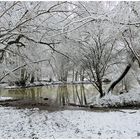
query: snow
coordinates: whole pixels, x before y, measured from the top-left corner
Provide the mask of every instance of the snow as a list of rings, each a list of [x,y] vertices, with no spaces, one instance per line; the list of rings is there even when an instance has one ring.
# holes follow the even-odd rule
[[[5,139],[14,138],[46,138],[101,138],[140,138],[140,110],[125,110],[105,112],[98,112],[88,111],[78,110],[80,111],[74,110],[67,110],[56,112],[49,112],[44,110],[34,109],[19,109],[8,107],[0,107],[0,138],[7,138]]]
[[[11,97],[5,97],[1,96],[0,99],[0,101],[6,101],[4,100],[14,99]]]
[[[8,86],[8,84],[6,83],[0,83],[0,88],[4,88]]]
[[[140,105],[140,87],[139,87],[134,89],[131,89],[128,93],[124,93],[119,95],[114,95],[110,93],[106,95],[102,98],[98,98],[100,97],[98,95],[92,99],[93,103],[90,103],[94,106],[99,107],[104,107],[115,106],[113,107],[128,105]]]
[[[6,86],[3,88],[7,89],[9,89],[20,88],[18,86],[14,85],[12,86]]]

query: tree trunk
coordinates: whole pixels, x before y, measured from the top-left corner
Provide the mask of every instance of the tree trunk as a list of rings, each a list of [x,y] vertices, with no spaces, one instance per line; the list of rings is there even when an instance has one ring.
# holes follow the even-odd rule
[[[102,83],[101,82],[103,81],[98,81],[98,82],[97,86],[100,94],[100,98],[101,98],[106,94],[103,92]]]
[[[78,71],[76,71],[75,76],[75,81],[78,81]]]
[[[124,78],[130,69],[135,60],[132,60],[132,65],[131,63],[127,65],[125,69],[118,79],[112,83],[108,90],[108,93],[113,90],[116,85]]]
[[[74,72],[75,74],[74,69],[73,67],[72,74],[72,81],[74,81]]]
[[[97,87],[100,94],[100,98],[102,98],[105,94],[103,90],[102,83],[102,79],[100,75],[98,68],[96,72],[97,82],[95,83]]]
[[[33,73],[31,76],[31,78],[30,83],[34,83],[35,78]]]

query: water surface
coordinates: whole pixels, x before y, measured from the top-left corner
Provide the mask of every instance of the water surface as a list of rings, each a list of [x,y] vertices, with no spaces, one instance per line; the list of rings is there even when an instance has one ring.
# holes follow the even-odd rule
[[[58,85],[52,86],[34,87],[29,88],[11,89],[0,89],[0,97],[11,97],[15,99],[25,99],[39,102],[43,103],[48,101],[46,100],[51,100],[51,104],[55,105],[56,106],[62,106],[70,104],[86,105],[90,103],[95,96],[96,95],[98,94],[97,90],[90,84],[81,84],[77,85]]]

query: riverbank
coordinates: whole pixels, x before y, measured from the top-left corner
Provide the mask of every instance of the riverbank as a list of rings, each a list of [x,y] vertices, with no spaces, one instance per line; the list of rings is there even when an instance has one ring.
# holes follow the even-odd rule
[[[92,112],[80,110],[73,111],[73,110],[58,111],[50,113],[47,111],[36,109],[17,109],[9,107],[0,107],[0,138],[9,139],[9,138],[14,139],[20,139],[24,138],[29,139],[27,138],[33,139],[37,138],[44,139],[48,139],[53,138],[51,139],[66,138],[64,139],[71,138],[75,139],[80,138],[89,138],[95,139],[93,138],[99,139],[103,138],[108,139],[113,139],[111,138],[119,139],[123,139],[140,138],[140,120],[139,113],[140,115],[140,110],[124,110],[104,112]]]
[[[49,86],[53,85],[51,86],[56,85],[67,85],[72,84],[70,85],[81,84],[92,84],[92,82],[88,81],[75,81],[65,82],[57,81],[49,82],[44,80],[42,81],[32,83],[28,83],[24,86],[18,86],[14,84],[10,84],[5,82],[1,82],[0,84],[0,88],[11,89],[13,89],[18,88],[16,89],[21,88],[27,88],[31,87],[44,86]]]
[[[98,95],[94,97],[93,97],[91,105],[93,107],[105,107],[114,108],[118,107],[116,108],[129,107],[140,107],[140,87],[135,88],[137,87],[134,88],[132,89],[127,92],[122,94],[116,95],[110,93],[106,95],[102,98],[98,98],[100,97]]]

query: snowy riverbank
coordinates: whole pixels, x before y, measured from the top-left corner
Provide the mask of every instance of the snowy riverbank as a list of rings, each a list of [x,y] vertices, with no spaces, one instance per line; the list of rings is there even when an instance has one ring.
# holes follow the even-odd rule
[[[97,96],[93,97],[93,102],[92,104],[91,102],[92,106],[97,107],[119,107],[117,108],[122,107],[140,107],[140,87],[135,88],[131,89],[128,93],[124,93],[119,95],[115,95],[111,94],[110,93],[104,96],[103,98],[99,98],[99,96]]]
[[[68,84],[66,85],[73,84],[71,85],[80,84],[92,84],[92,82],[88,81],[71,81],[67,82],[55,81],[51,82],[43,81],[39,81],[41,82],[28,83],[27,82],[25,86],[19,86],[13,83],[10,85],[9,83],[3,82],[5,83],[0,83],[0,88],[10,89],[23,88],[33,87],[42,86],[46,86],[57,85],[61,85]]]
[[[140,110],[123,110],[115,112],[116,111],[110,112],[100,112],[78,111],[73,111],[67,110],[58,112],[54,112],[50,113],[46,111],[41,111],[37,109],[27,109],[23,110],[23,109],[19,110],[14,108],[10,108],[0,107],[0,138],[140,138]]]

